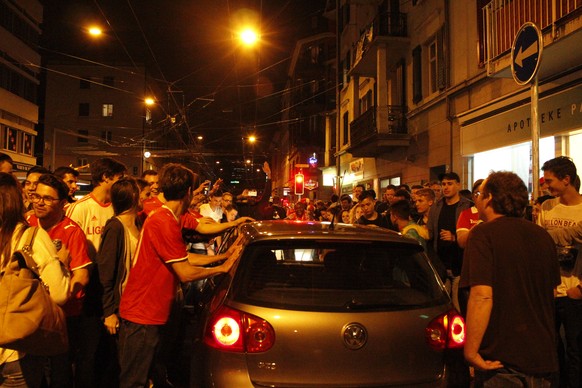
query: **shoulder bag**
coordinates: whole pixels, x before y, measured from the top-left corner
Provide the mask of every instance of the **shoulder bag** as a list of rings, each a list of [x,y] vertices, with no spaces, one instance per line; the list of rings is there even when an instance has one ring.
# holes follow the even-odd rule
[[[62,309],[51,299],[48,288],[40,278],[37,266],[32,257],[32,245],[39,227],[33,227],[29,240],[23,247],[13,253],[0,279],[0,347],[16,350],[34,355],[49,356],[65,353],[68,349],[68,341],[65,316]]]

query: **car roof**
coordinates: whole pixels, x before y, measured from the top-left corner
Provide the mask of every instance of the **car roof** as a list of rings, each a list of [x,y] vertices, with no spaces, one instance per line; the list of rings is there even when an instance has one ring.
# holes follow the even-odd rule
[[[403,236],[399,233],[386,229],[377,227],[361,225],[355,225],[340,223],[334,223],[333,227],[330,227],[330,222],[277,220],[279,221],[258,221],[241,225],[241,232],[247,235],[253,241],[263,241],[285,239],[308,240],[347,240],[389,242],[421,246],[417,241]]]

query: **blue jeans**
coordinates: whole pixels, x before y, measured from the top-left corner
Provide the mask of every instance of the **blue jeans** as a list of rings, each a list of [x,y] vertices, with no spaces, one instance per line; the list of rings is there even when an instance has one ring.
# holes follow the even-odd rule
[[[19,360],[5,363],[0,366],[0,387],[5,388],[13,388],[17,387],[26,388],[36,388],[40,387],[42,379],[44,366],[46,362],[46,357],[27,355],[25,357]]]
[[[525,374],[510,368],[503,368],[495,370],[487,371],[475,370],[474,388],[516,388],[520,387],[535,388],[550,388],[557,387],[557,374],[549,374],[541,376],[534,376]]]
[[[560,372],[560,386],[565,387],[578,388],[582,382],[581,374],[582,370],[582,300],[576,300],[566,297],[560,297],[556,299],[556,330],[560,334],[560,327],[563,326],[565,339],[565,356],[561,346],[559,346]]]
[[[125,320],[121,320],[119,335],[119,360],[121,372],[120,373],[120,388],[130,388],[143,387],[147,386],[148,378],[149,373],[159,340],[159,326],[153,325],[144,325],[138,324]]]

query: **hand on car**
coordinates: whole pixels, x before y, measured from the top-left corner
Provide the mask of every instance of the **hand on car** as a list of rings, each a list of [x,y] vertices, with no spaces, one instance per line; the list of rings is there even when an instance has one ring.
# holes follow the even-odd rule
[[[244,216],[246,217],[241,217],[235,220],[236,225],[239,225],[246,222],[253,222],[256,220],[250,217],[248,217]]]
[[[465,359],[469,364],[477,369],[482,370],[492,370],[499,369],[505,366],[499,361],[484,360],[479,353],[469,354],[465,351]]]

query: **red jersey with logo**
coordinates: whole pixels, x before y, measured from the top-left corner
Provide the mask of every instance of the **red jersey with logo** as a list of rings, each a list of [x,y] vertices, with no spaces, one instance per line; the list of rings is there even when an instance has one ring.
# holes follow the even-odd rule
[[[91,193],[71,204],[67,210],[66,215],[81,227],[87,239],[92,244],[88,246],[89,248],[89,255],[91,259],[95,259],[96,253],[99,249],[102,230],[109,219],[114,216],[114,211],[110,202],[106,204],[98,201]]]
[[[73,221],[65,215],[62,220],[47,231],[58,252],[65,247],[69,252],[70,260],[68,269],[72,272],[79,269],[87,267],[93,263],[88,256],[87,239],[81,228]],[[81,289],[69,299],[63,307],[64,312],[68,316],[77,316],[81,314],[82,307],[85,291]],[[30,215],[27,220],[31,226],[40,226],[38,218],[34,215]]]
[[[458,231],[462,229],[466,230],[470,230],[476,225],[482,221],[480,220],[477,208],[474,206],[464,210],[460,214],[457,223],[456,230]]]
[[[182,238],[180,226],[180,221],[168,207],[163,206],[149,215],[144,224],[136,250],[135,263],[129,274],[127,284],[122,295],[119,310],[121,317],[134,323],[146,325],[162,325],[167,322],[172,304],[176,294],[179,281],[170,264],[188,259],[187,247]]]

